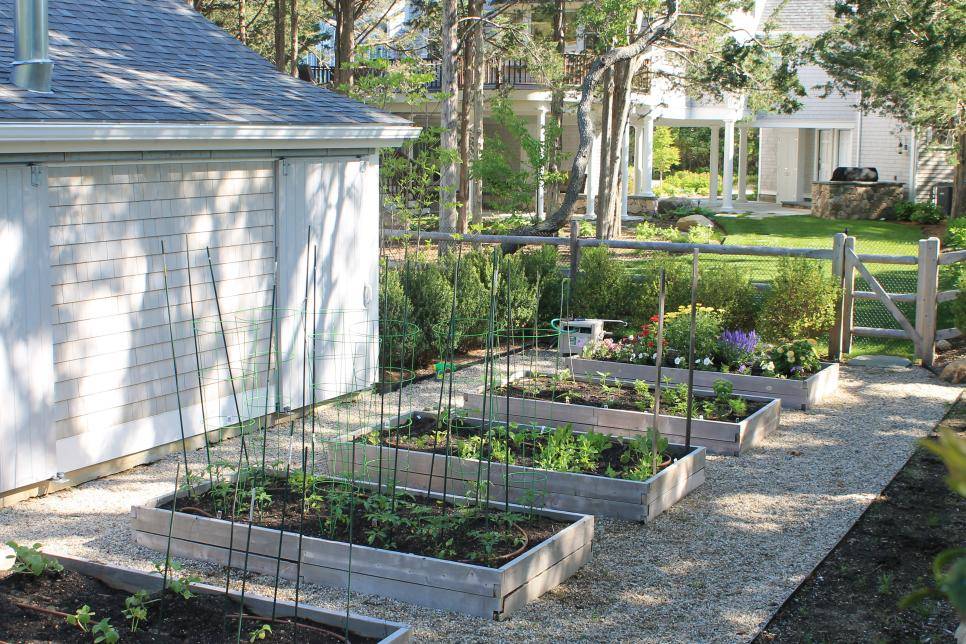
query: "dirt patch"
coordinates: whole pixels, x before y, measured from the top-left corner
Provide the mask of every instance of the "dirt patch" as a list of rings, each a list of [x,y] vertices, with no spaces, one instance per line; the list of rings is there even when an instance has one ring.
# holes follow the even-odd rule
[[[160,643],[189,642],[237,642],[239,607],[221,597],[202,595],[187,600],[168,592],[162,619],[159,597],[148,599],[148,619],[139,625],[136,633],[130,630],[131,624],[122,613],[130,593],[114,589],[95,579],[70,571],[65,571],[40,576],[13,574],[0,578],[0,639],[15,641],[43,641],[88,643],[94,640],[91,631],[93,625],[106,618],[124,641]],[[346,641],[340,634],[327,632],[315,624],[265,620],[246,613],[242,620],[241,639],[245,641],[265,623],[273,629],[267,640],[309,642],[329,644]],[[86,633],[78,626],[69,624],[64,615],[72,615],[86,604],[92,613]],[[355,644],[368,644],[377,640],[350,635],[349,641]]]
[[[776,642],[950,642],[959,621],[954,611],[946,601],[928,600],[917,607],[900,610],[897,603],[903,596],[923,586],[931,577],[931,561],[941,550],[966,545],[966,500],[949,490],[944,481],[946,470],[941,460],[920,445],[908,462],[848,533],[787,601],[755,640],[757,644]],[[961,434],[966,433],[966,404],[961,396],[939,426],[949,427]]]
[[[941,372],[942,368],[948,364],[957,360],[966,359],[966,336],[960,336],[949,341],[951,348],[938,354],[934,364],[934,371]]]

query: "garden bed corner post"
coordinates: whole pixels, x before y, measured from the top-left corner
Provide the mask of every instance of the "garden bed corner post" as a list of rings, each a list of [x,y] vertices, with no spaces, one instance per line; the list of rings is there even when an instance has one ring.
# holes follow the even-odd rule
[[[921,339],[917,357],[921,360],[922,366],[928,368],[932,366],[935,356],[935,348],[938,311],[938,292],[940,240],[935,237],[919,240],[918,249],[918,268],[916,298],[915,328]]]
[[[832,274],[839,281],[840,291],[835,314],[835,322],[830,333],[829,344],[829,360],[836,362],[841,360],[843,346],[844,316],[845,311],[844,304],[844,282],[846,278],[845,265],[845,242],[847,237],[846,233],[836,233],[833,237],[832,264]]]

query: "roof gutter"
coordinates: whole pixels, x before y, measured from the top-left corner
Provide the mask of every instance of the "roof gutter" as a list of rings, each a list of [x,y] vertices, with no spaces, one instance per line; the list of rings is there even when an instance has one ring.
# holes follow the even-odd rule
[[[14,85],[33,92],[50,93],[53,64],[49,57],[48,0],[16,0],[15,11],[15,45],[14,60],[12,64],[11,80]]]
[[[397,147],[407,140],[417,137],[420,128],[410,124],[349,124],[315,125],[142,123],[97,123],[5,122],[0,119],[0,153],[95,152],[134,150],[150,151],[252,149],[347,149]]]

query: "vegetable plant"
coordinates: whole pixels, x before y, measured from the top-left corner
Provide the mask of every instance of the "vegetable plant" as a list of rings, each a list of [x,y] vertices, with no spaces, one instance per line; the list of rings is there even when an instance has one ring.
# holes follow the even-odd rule
[[[149,598],[149,594],[144,590],[140,590],[125,599],[125,608],[122,612],[123,616],[130,622],[130,631],[137,632],[141,623],[147,620],[147,604],[150,603]]]
[[[86,604],[75,610],[74,614],[69,615],[65,618],[68,624],[78,627],[83,632],[88,632],[92,619],[95,614],[91,609],[89,605]]]
[[[119,641],[120,637],[118,632],[110,623],[110,618],[104,618],[98,622],[93,626],[91,631],[94,638],[94,644],[114,644]]]
[[[267,639],[272,634],[272,630],[270,624],[263,624],[249,633],[249,642],[254,644],[254,642]]]
[[[8,558],[16,558],[11,571],[16,574],[30,574],[38,577],[46,573],[60,573],[64,567],[55,559],[46,556],[40,550],[42,544],[36,543],[30,546],[22,546],[12,540],[5,543],[14,551],[14,555],[8,555]]]
[[[196,596],[190,589],[191,584],[202,582],[201,578],[195,575],[188,574],[180,576],[176,574],[182,571],[183,567],[180,563],[169,560],[167,561],[168,573],[168,578],[167,589],[186,600],[188,600]],[[165,564],[156,562],[154,565],[155,571],[163,575],[165,568]]]

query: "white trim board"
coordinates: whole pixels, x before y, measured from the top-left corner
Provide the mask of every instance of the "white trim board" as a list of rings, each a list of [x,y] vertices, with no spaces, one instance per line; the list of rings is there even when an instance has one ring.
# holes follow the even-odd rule
[[[373,148],[396,147],[418,135],[420,128],[413,125],[250,125],[146,123],[76,123],[2,122],[0,126],[0,153],[34,153],[66,151],[179,150],[263,149],[350,148]]]

